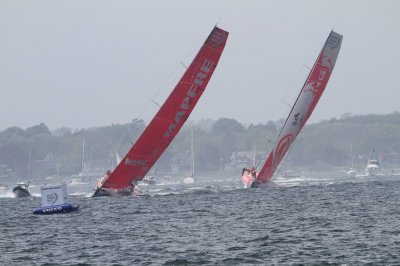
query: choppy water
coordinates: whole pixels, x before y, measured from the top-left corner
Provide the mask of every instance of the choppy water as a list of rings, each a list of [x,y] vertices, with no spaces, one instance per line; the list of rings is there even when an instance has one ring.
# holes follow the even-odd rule
[[[81,203],[80,211],[74,213],[44,216],[34,216],[31,209],[40,205],[40,198],[16,199],[4,194],[0,199],[0,265],[215,265],[249,265],[254,264],[273,265],[400,265],[400,181],[395,178],[350,179],[326,178],[300,178],[278,179],[267,188],[240,190],[239,178],[212,179],[188,185],[180,184],[167,184],[160,186],[148,186],[143,188],[149,196],[114,198],[90,198],[86,196],[90,191],[88,187],[69,187],[69,192],[74,191],[71,201]]]

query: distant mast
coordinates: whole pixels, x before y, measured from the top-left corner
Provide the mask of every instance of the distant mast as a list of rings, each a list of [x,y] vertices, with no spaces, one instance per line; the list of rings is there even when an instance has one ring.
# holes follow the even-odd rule
[[[31,170],[31,148],[29,148],[28,153],[28,180],[30,180]]]
[[[194,150],[194,139],[193,124],[191,126],[191,177],[194,178],[194,174],[195,170],[194,172],[195,165]]]
[[[85,153],[85,138],[83,138],[82,145],[82,169],[81,173],[83,178],[84,172],[84,170],[85,166],[84,168]]]

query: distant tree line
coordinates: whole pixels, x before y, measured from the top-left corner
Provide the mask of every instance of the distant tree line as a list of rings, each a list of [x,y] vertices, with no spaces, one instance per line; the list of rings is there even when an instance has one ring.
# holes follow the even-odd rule
[[[26,178],[28,172],[34,177],[46,176],[55,174],[55,166],[48,165],[35,172],[32,167],[34,162],[39,163],[49,157],[56,158],[59,174],[65,176],[79,173],[82,169],[83,144],[85,147],[85,160],[97,161],[111,164],[117,153],[124,156],[131,146],[143,131],[146,125],[142,120],[135,119],[130,123],[122,125],[114,124],[109,126],[84,129],[77,129],[61,128],[50,131],[44,123],[24,129],[12,127],[0,132],[0,175],[7,175],[17,178]],[[310,167],[324,169],[335,167],[350,167],[352,161],[358,167],[364,167],[372,149],[388,165],[400,167],[400,113],[396,112],[388,115],[357,115],[345,114],[339,119],[334,118],[305,126],[290,151],[289,156],[292,167]],[[177,158],[188,158],[190,154],[191,137],[190,126],[194,131],[194,146],[197,172],[210,172],[224,170],[234,151],[264,151],[266,157],[284,121],[270,121],[264,124],[251,124],[246,126],[236,120],[227,118],[222,118],[217,120],[203,120],[197,123],[188,122],[181,131],[157,163],[157,170],[168,172],[171,166],[171,162]]]

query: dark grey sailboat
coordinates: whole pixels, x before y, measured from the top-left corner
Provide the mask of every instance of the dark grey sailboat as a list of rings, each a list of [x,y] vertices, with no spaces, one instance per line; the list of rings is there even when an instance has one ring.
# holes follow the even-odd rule
[[[19,182],[16,187],[14,187],[12,191],[16,198],[27,197],[31,196],[30,192],[28,190],[29,184],[27,184],[23,182]]]

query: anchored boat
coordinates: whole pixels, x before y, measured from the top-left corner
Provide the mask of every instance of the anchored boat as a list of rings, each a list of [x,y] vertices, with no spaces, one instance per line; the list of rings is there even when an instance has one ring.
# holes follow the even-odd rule
[[[374,176],[372,177],[378,176],[378,172],[379,173],[381,168],[380,165],[379,161],[375,158],[375,149],[372,149],[372,151],[369,158],[365,171],[366,171],[366,176]]]
[[[291,110],[280,132],[272,150],[266,160],[260,171],[257,174],[255,169],[243,169],[242,176],[242,182],[246,188],[255,187],[268,182],[271,178],[297,136],[311,115],[321,96],[326,86],[335,65],[341,45],[343,36],[333,31],[331,31],[306,81]]]
[[[160,109],[141,135],[122,160],[113,171],[108,171],[95,188],[93,196],[118,196],[134,195],[137,182],[142,180],[169,145],[177,134],[189,116],[206,87],[217,65],[226,43],[229,32],[227,32],[215,26],[196,56],[176,86]]]

